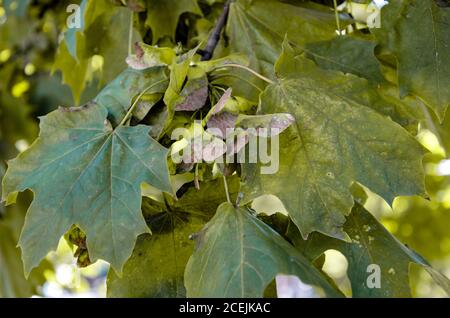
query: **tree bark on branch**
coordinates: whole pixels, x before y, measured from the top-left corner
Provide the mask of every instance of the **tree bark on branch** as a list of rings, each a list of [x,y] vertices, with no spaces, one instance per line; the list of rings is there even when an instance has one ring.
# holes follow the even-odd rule
[[[212,57],[215,49],[218,44],[222,30],[225,25],[227,20],[230,7],[232,0],[227,0],[224,6],[223,10],[216,23],[213,29],[211,34],[208,39],[207,44],[204,50],[202,50],[202,56],[201,60],[203,61],[210,60]]]

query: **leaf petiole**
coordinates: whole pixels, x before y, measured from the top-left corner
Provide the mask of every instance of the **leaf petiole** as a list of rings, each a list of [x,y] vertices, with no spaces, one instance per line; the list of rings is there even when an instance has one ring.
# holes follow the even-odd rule
[[[274,84],[275,82],[266,77],[262,75],[250,68],[243,65],[230,63],[231,64],[226,64],[216,67],[218,68],[213,69],[213,71],[222,68],[231,67],[243,69],[247,71],[266,82],[270,84]]]
[[[226,177],[227,176],[223,175],[224,187],[227,199],[228,204],[229,203],[233,203],[231,202],[231,198],[230,196],[227,182]]]
[[[132,53],[132,49],[133,33],[133,28],[134,20],[133,22],[134,15],[133,11],[130,10],[130,22],[129,29],[128,46],[128,55],[129,57]]]
[[[342,33],[340,25],[340,19],[337,6],[337,1],[335,0],[333,0],[335,16],[337,29],[338,29],[338,34],[341,35],[342,35]]]
[[[169,81],[169,79],[165,79],[154,83],[146,88],[139,94],[134,102],[120,123],[119,126],[123,126],[130,117],[132,114],[137,105],[138,102],[147,91],[156,86],[167,81]]]
[[[260,92],[263,92],[263,90],[259,87],[253,83],[246,79],[235,74],[227,73],[223,73],[225,74],[219,74],[212,77],[212,80],[217,80],[221,78],[230,77],[236,78],[244,82],[245,82],[256,89]]]

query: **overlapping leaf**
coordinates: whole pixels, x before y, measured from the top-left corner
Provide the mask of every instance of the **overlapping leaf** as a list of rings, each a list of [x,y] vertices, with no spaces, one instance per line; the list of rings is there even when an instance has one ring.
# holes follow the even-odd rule
[[[94,101],[108,109],[109,118],[114,125],[118,125],[125,115],[133,99],[143,92],[148,95],[159,96],[157,100],[161,99],[168,85],[168,81],[167,68],[164,66],[155,66],[144,70],[135,70],[130,68],[121,73],[118,77],[107,85],[97,96]],[[146,114],[137,114],[141,120]]]
[[[219,205],[226,200],[225,192],[222,179],[201,184],[200,190],[192,188],[177,201],[167,205],[145,198],[142,206],[144,215],[148,224],[152,231],[152,235],[143,235],[138,240],[132,256],[125,264],[123,274],[121,278],[112,272],[109,273],[107,284],[109,297],[185,297],[186,293],[184,285],[184,272],[186,264],[194,249],[194,242],[189,239],[190,235],[199,231],[212,216]],[[238,178],[234,177],[229,182],[229,188],[232,196],[235,197],[239,186]]]
[[[316,62],[316,64],[322,68],[353,74],[368,80],[368,82],[360,81],[358,83],[360,87],[356,89],[354,80],[351,84],[357,94],[353,97],[366,100],[364,102],[380,113],[387,116],[404,127],[413,134],[417,133],[418,121],[423,119],[423,113],[418,100],[413,96],[408,96],[401,99],[398,95],[397,86],[385,79],[381,69],[381,63],[375,56],[375,51],[376,42],[372,37],[368,36],[350,35],[346,36],[339,36],[330,40],[309,43],[297,47],[298,51],[305,51],[305,56]],[[384,69],[386,77],[390,77],[391,73],[396,71],[384,64]],[[365,94],[360,93],[365,90]]]
[[[381,71],[380,62],[376,59],[374,51],[376,42],[368,38],[347,36],[337,36],[336,38],[326,41],[308,43],[303,47],[307,53],[307,57],[312,59],[319,65],[324,68],[338,70],[347,73],[351,73],[367,79],[374,83],[381,83],[384,79]]]
[[[195,54],[198,48],[193,49],[174,60],[171,66],[170,81],[166,91],[164,95],[164,103],[166,104],[168,111],[168,116],[167,121],[165,124],[165,129],[169,125],[172,119],[177,106],[184,103],[191,94],[188,91],[186,94],[182,94],[185,87],[185,81],[190,73],[190,65],[192,62]],[[194,78],[203,78],[204,73],[201,69],[197,70],[198,71],[193,70],[191,71],[195,74]],[[193,91],[189,84],[185,90]]]
[[[149,127],[142,126],[128,127],[120,126],[113,130],[107,118],[107,111],[102,105],[88,105],[80,108],[60,109],[42,118],[40,136],[33,146],[9,163],[9,167],[3,181],[2,199],[10,203],[14,202],[17,192],[32,189],[36,197],[29,208],[19,244],[22,249],[25,270],[27,274],[38,265],[48,252],[55,249],[61,236],[75,223],[88,235],[87,243],[91,260],[103,259],[111,263],[113,268],[120,272],[124,263],[131,255],[137,235],[150,232],[142,216],[140,206],[141,199],[140,186],[142,182],[146,182],[163,191],[171,192],[166,159],[167,151],[149,136]]]
[[[196,249],[186,266],[185,281],[188,297],[262,297],[265,289],[278,273],[296,275],[305,283],[322,288],[325,294],[330,297],[338,297],[342,295],[329,282],[326,277],[299,253],[275,231],[252,215],[246,208],[236,208],[229,203],[224,203],[218,209],[214,217],[196,237]]]
[[[85,88],[87,82],[91,81],[93,74],[92,57],[99,54],[103,59],[102,65],[97,65],[96,67],[100,66],[101,72],[100,78],[101,85],[112,80],[122,71],[126,68],[125,60],[128,53],[128,48],[129,28],[131,16],[128,9],[115,6],[107,0],[101,0],[91,1],[85,0],[80,4],[81,24],[80,28],[73,27],[67,30],[65,34],[65,41],[62,42],[57,53],[53,69],[62,71],[63,81],[71,87],[75,103],[78,104],[82,93]]]
[[[436,113],[441,121],[443,119],[445,112],[450,103],[450,56],[449,50],[450,44],[450,34],[449,30],[450,20],[450,7],[435,0],[401,0],[397,1],[390,1],[388,5],[383,8],[381,14],[381,28],[373,31],[382,47],[395,55],[398,65],[398,79],[400,91],[400,96],[404,97],[409,94],[413,94],[423,99]]]
[[[122,279],[110,271],[108,279],[108,297],[185,297],[185,290],[183,280],[184,267],[192,252],[193,244],[189,239],[189,235],[198,231],[207,220],[203,215],[199,216],[167,211],[164,206],[158,207],[155,203],[148,203],[144,202],[144,208],[149,226],[152,230],[152,235],[143,235],[138,240],[132,256],[125,265]],[[150,204],[155,205],[149,208]]]
[[[353,297],[411,297],[409,283],[409,271],[410,263],[416,263],[422,265],[442,288],[450,295],[450,280],[435,270],[419,255],[400,242],[385,229],[373,216],[357,203],[352,212],[347,218],[344,228],[351,238],[351,242],[345,242],[328,237],[318,233],[312,234],[308,240],[304,241],[295,229],[290,231],[288,235],[300,251],[312,260],[317,258],[328,249],[334,249],[343,253],[347,258],[349,265],[347,273],[351,282]],[[374,271],[375,266],[379,266],[379,284],[375,284],[375,278],[370,276]]]
[[[335,36],[335,18],[331,11],[329,12],[300,7],[272,0],[258,0],[254,1],[244,0],[238,0],[231,4],[226,33],[229,39],[229,45],[226,50],[247,55],[250,61],[250,67],[265,76],[274,77],[273,65],[279,55],[284,37],[287,35],[292,42],[299,44],[303,44],[309,41],[329,40]],[[232,85],[238,95],[257,101],[258,97],[258,90],[238,79],[240,85]],[[236,75],[244,79],[248,78],[248,74],[240,71],[233,71],[234,75],[229,78],[229,83],[235,83],[232,79]],[[264,87],[264,82],[254,78],[251,83],[260,87]]]
[[[275,69],[280,79],[274,84],[269,86],[261,97],[260,109],[264,113],[288,112],[295,117],[296,123],[281,136],[279,156],[280,160],[278,173],[271,175],[260,175],[257,167],[245,165],[245,185],[243,190],[249,199],[254,198],[263,193],[274,194],[281,199],[293,220],[305,237],[315,230],[337,238],[346,238],[342,226],[353,205],[353,200],[349,189],[353,181],[358,181],[380,195],[391,204],[395,196],[420,194],[424,194],[424,184],[421,160],[423,149],[403,128],[372,110],[370,106],[357,96],[358,92],[353,91],[353,84],[358,88],[359,78],[337,72],[320,70],[310,61],[296,54],[287,43]]]
[[[147,14],[146,25],[152,29],[153,43],[157,43],[162,37],[167,36],[174,40],[175,40],[175,32],[181,13],[190,12],[199,15],[203,15],[198,5],[196,0],[146,0],[147,4]]]
[[[138,29],[144,40],[163,45],[180,41],[188,49],[205,40],[222,9],[224,0],[81,0],[82,28],[68,30],[59,48],[55,69],[61,69],[77,101],[89,80],[93,91],[110,82],[94,100],[96,105],[52,113],[42,121],[40,139],[9,166],[2,197],[13,203],[16,193],[30,188],[35,194],[20,241],[27,273],[57,244],[59,237],[75,224],[88,234],[87,244],[92,261],[102,257],[113,264],[108,283],[108,296],[186,297],[185,280],[189,296],[260,296],[277,273],[295,274],[304,282],[322,287],[328,296],[342,296],[319,268],[325,249],[336,248],[348,257],[354,296],[408,297],[409,263],[421,264],[445,290],[449,290],[449,280],[434,270],[419,256],[394,239],[367,211],[353,201],[363,202],[366,194],[357,181],[391,201],[395,196],[424,193],[421,166],[422,149],[404,129],[415,134],[420,120],[446,146],[447,125],[432,124],[436,115],[428,114],[422,100],[442,118],[449,103],[448,38],[449,8],[446,0],[394,0],[382,11],[382,28],[369,34],[348,29],[345,36],[336,36],[335,16],[329,1],[265,0],[234,0],[232,4],[220,47],[216,51],[219,60],[196,62],[195,49],[177,58],[174,48],[136,45],[136,54],[127,57],[128,69],[112,80],[124,68],[129,44],[139,39],[130,27]],[[255,217],[247,210],[224,204],[210,223],[195,236],[198,244],[185,275],[184,269],[194,248],[188,237],[208,221],[220,203],[226,201],[222,180],[203,183],[218,171],[200,162],[171,167],[174,173],[189,171],[181,188],[169,185],[165,150],[148,135],[168,146],[175,144],[167,138],[173,128],[193,127],[193,119],[202,120],[202,135],[205,127],[236,127],[233,156],[248,142],[250,135],[260,137],[259,128],[285,128],[294,122],[281,136],[280,169],[275,175],[260,175],[259,165],[244,165],[242,174],[247,202],[264,192],[279,195],[295,223],[283,238],[265,224],[276,227],[276,218]],[[30,94],[35,94],[34,82],[46,86],[39,64],[54,46],[27,29],[45,30],[43,37],[58,38],[52,21],[66,22],[65,5],[4,1],[9,27],[2,29],[2,67],[0,89],[0,157],[8,158],[16,153],[19,139],[33,140],[35,131],[22,107],[29,97],[11,98],[9,85],[23,80],[22,61],[37,67],[40,76],[30,79]],[[19,250],[15,248],[24,214],[19,197],[17,205],[0,210],[0,296],[29,296],[36,291],[36,281],[23,279]],[[426,256],[436,260],[446,253],[445,216],[434,216],[445,204],[443,186],[448,183],[441,175],[439,181],[426,182],[433,202],[404,198],[411,209],[424,206],[441,225],[434,248],[427,249]],[[367,266],[375,263],[381,266],[381,289],[367,289]],[[229,180],[229,189],[234,203],[241,170],[235,165],[218,165],[218,170],[227,173],[237,171]],[[31,17],[52,6],[62,12],[55,16],[48,10],[42,23],[16,23],[17,15]],[[164,203],[146,198],[141,208],[141,182],[150,182]],[[257,100],[267,84],[244,64],[274,81],[261,96],[260,113],[255,115]],[[274,66],[286,35],[300,55],[287,48],[274,71]],[[425,243],[425,229],[407,242],[417,247]],[[177,188],[178,202],[161,192]],[[210,135],[205,150],[211,148],[218,139]],[[407,238],[409,222],[397,232]],[[131,104],[135,105],[132,116],[123,119]],[[8,217],[21,219],[10,227]],[[117,273],[125,262],[122,278]],[[441,156],[426,168],[440,163]],[[40,46],[38,55],[30,45]],[[341,14],[341,27],[347,23]],[[411,216],[407,211],[399,220]],[[349,238],[348,243],[335,238]]]

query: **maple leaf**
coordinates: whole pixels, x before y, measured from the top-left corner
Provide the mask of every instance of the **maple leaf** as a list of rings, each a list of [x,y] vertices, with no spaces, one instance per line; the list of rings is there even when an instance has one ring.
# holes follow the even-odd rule
[[[131,254],[138,234],[150,232],[141,213],[140,205],[141,201],[140,184],[146,182],[161,190],[171,193],[166,157],[168,151],[149,136],[149,127],[142,126],[128,127],[120,126],[113,130],[107,118],[107,110],[100,105],[92,104],[80,108],[60,109],[42,118],[40,126],[41,132],[39,138],[31,147],[9,163],[9,168],[3,180],[3,188],[2,199],[10,203],[14,202],[18,191],[30,189],[34,192],[35,196],[27,214],[19,243],[23,253],[24,267],[27,274],[40,263],[50,250],[55,250],[61,236],[75,224],[81,228],[87,236],[87,245],[91,260],[103,259],[109,262],[119,272]]]

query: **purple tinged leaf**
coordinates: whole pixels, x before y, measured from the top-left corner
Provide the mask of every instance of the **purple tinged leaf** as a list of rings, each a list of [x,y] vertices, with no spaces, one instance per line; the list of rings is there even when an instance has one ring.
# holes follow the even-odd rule
[[[174,107],[173,105],[175,111],[196,111],[204,106],[208,98],[208,80],[205,72],[198,68],[193,67],[188,69],[187,78],[187,82],[182,88],[178,95],[174,100]]]
[[[208,87],[209,86],[205,85],[194,90],[189,92],[189,95],[187,95],[182,103],[176,105],[175,107],[175,111],[195,111],[202,108],[205,104],[208,97]],[[184,90],[183,90],[181,94],[182,96]]]
[[[222,111],[226,104],[229,99],[230,99],[232,91],[232,88],[228,88],[216,104],[212,109],[212,113],[213,115],[217,114]]]
[[[215,128],[219,131],[215,132],[214,132],[216,136],[222,138],[226,138],[227,134],[227,129],[233,128],[235,127],[238,116],[228,112],[222,112],[224,113],[217,114],[210,117],[207,123],[208,128]],[[220,130],[220,134],[219,136],[219,132]]]

